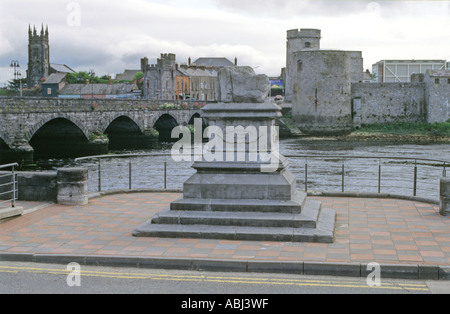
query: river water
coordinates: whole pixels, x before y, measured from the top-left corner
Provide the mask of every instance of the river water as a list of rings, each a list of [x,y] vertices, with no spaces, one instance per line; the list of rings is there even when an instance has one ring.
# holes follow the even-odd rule
[[[289,163],[289,169],[297,177],[297,188],[301,190],[335,192],[379,192],[413,196],[416,189],[416,196],[437,200],[439,199],[439,183],[444,171],[442,164],[421,159],[441,160],[450,162],[450,144],[424,144],[369,141],[328,140],[318,139],[293,138],[280,141],[280,153],[288,157]],[[196,171],[191,168],[193,162],[174,162],[170,156],[156,157],[117,158],[105,159],[101,161],[101,190],[122,189],[129,188],[130,182],[129,177],[131,172],[131,188],[182,189],[183,183]],[[89,168],[90,172],[89,191],[99,191],[98,160],[89,160],[78,163]],[[152,150],[115,153],[150,154],[170,154],[170,147]],[[293,155],[308,155],[308,158],[293,157]],[[403,158],[418,158],[417,162],[413,160],[403,160]],[[383,159],[379,157],[393,157],[402,159]],[[66,165],[73,165],[73,162],[62,162]]]

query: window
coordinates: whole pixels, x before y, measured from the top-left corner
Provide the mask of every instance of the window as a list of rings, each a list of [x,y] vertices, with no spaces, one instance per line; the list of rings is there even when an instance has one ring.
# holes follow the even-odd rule
[[[297,70],[299,73],[302,69],[302,61],[300,60],[298,60],[297,65]]]
[[[311,43],[309,42],[305,42],[305,48],[310,48],[311,47]]]
[[[450,84],[450,77],[448,80],[448,84]]]
[[[435,80],[435,84],[440,84],[440,79],[438,78],[436,79]]]
[[[47,94],[50,95],[52,94],[52,89],[51,88],[47,88]]]

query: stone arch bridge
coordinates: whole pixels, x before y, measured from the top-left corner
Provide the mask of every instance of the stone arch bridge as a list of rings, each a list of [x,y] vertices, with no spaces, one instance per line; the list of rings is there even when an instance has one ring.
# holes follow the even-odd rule
[[[25,98],[0,98],[0,164],[11,162],[32,162],[34,158],[43,157],[76,157],[108,153],[110,149],[152,148],[157,140],[155,129],[159,132],[160,141],[170,141],[170,131],[176,126],[192,124],[194,118],[202,116],[201,105],[173,106],[166,106],[149,101],[137,100],[93,99]]]

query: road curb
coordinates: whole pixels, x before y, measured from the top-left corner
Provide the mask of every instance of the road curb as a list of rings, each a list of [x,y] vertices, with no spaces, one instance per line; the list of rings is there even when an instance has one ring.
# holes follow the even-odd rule
[[[303,275],[334,276],[365,278],[371,274],[372,270],[367,263],[328,263],[293,261],[269,261],[202,259],[178,258],[136,257],[127,256],[75,255],[70,255],[15,253],[0,253],[0,261],[15,262],[26,262],[48,264],[62,264],[77,263],[81,265],[92,266],[124,267],[137,268],[207,271],[234,272],[259,273],[277,273]],[[419,280],[433,280],[450,281],[450,266],[407,264],[380,264],[381,278]]]

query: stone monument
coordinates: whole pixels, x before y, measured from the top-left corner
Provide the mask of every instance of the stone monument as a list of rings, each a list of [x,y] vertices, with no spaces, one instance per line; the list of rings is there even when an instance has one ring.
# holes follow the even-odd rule
[[[278,153],[277,129],[274,120],[281,115],[281,108],[273,103],[265,102],[268,93],[269,83],[267,76],[256,75],[247,69],[238,68],[224,68],[219,73],[219,81],[217,93],[219,102],[204,107],[202,117],[208,120],[211,129],[207,130],[210,141],[203,149],[202,157],[193,163],[193,167],[197,172],[184,183],[183,197],[170,204],[170,208],[158,214],[134,231],[133,235],[139,237],[164,237],[267,241],[302,242],[315,242],[330,243],[334,241],[335,212],[331,210],[323,210],[320,202],[308,199],[306,193],[296,190],[296,179],[287,169],[288,161]],[[248,96],[244,96],[243,90],[248,90]]]

